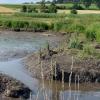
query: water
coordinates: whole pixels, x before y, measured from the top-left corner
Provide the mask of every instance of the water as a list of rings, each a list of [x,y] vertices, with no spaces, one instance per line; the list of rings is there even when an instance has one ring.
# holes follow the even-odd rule
[[[32,95],[32,100],[36,100],[35,99],[37,95],[37,93],[39,93],[38,98],[38,100],[44,100],[43,91],[41,90],[42,86],[42,82],[36,79],[31,78],[30,75],[24,67],[23,62],[22,64],[22,59],[28,54],[32,53],[33,51],[37,51],[40,47],[44,47],[46,42],[48,41],[51,45],[56,46],[57,44],[55,43],[59,42],[60,39],[58,37],[52,36],[48,37],[43,35],[41,35],[38,33],[33,34],[32,32],[23,32],[19,33],[15,32],[11,32],[3,31],[5,32],[0,32],[0,72],[12,77],[22,82],[23,83],[35,92],[36,94]],[[62,84],[59,82],[53,82],[51,87],[50,83],[47,81],[45,81],[45,89],[48,99],[48,100],[100,100],[100,84],[80,84],[80,87],[78,91],[77,87],[75,91],[75,84],[71,84],[71,91],[69,91],[68,83],[63,85],[66,87],[62,88]],[[71,95],[71,99],[70,97]],[[63,99],[62,98],[63,96]]]

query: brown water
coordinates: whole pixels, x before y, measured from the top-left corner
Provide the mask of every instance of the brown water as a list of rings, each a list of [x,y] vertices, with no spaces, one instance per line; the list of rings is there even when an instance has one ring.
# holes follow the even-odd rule
[[[74,85],[76,84],[71,84],[71,86],[69,89],[69,84],[65,83],[63,88],[63,84],[62,86],[61,82],[59,82],[53,81],[52,85],[50,82],[46,81],[45,82],[45,88],[46,94],[48,98],[48,100],[100,100],[100,84],[94,83],[95,84],[88,83],[82,84],[78,84]],[[40,86],[40,91],[39,89],[40,93],[38,97],[38,100],[44,100],[43,91],[42,89],[41,91],[42,85],[41,83]],[[35,100],[34,98],[33,100]]]
[[[44,47],[46,42],[48,41],[52,46],[56,46],[60,39],[58,38],[60,37],[53,36],[49,36],[49,37],[39,34],[41,33],[35,34],[37,33],[33,34],[32,32],[21,32],[19,33],[15,32],[11,32],[3,31],[5,32],[0,32],[0,72],[3,73],[4,73],[18,80],[19,80],[33,90],[34,93],[35,91],[35,95],[33,92],[32,97],[33,98],[29,100],[36,100],[36,98],[38,94],[38,98],[37,100],[44,100],[43,91],[41,90],[43,85],[42,82],[36,79],[33,79],[24,67],[23,62],[22,64],[22,59],[28,54],[32,53],[33,51],[37,51],[40,47]],[[69,84],[64,84],[64,86],[63,88],[61,82],[53,82],[51,83],[47,81],[45,81],[44,88],[45,86],[46,95],[48,99],[46,100],[100,100],[100,84],[89,84],[91,83],[84,84],[74,85],[76,84],[71,84],[71,86],[69,89]]]

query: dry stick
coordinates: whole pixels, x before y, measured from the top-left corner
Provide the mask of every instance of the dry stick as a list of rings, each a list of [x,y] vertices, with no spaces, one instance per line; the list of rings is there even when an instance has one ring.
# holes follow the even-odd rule
[[[72,60],[71,71],[69,77],[69,93],[70,91],[69,96],[68,100],[71,100],[71,80],[73,67],[73,57],[72,55]]]
[[[30,100],[32,100],[32,93],[30,91]]]
[[[51,80],[49,81],[51,81],[50,85],[51,83],[51,88],[52,90],[53,78],[53,60],[51,58],[51,67],[50,65],[51,73]],[[51,96],[51,100],[52,100],[52,94]]]
[[[77,86],[76,81],[77,75],[75,75],[75,89],[74,100],[76,100],[76,90],[77,92],[76,84]]]
[[[56,60],[55,63],[55,73],[54,71],[55,77],[55,83],[56,87],[55,85],[56,89],[56,100],[57,100],[57,81],[56,83],[57,79],[56,81],[57,73],[56,64]]]
[[[78,91],[77,96],[77,100],[80,100],[78,99],[79,93],[79,75],[77,76],[78,80],[78,85],[77,83],[78,87]]]
[[[64,94],[63,96],[64,86],[64,70],[62,68],[62,100],[64,100]]]
[[[41,71],[42,81],[42,85],[43,95],[45,100],[48,100],[47,96],[44,85],[44,79],[43,66],[43,62],[41,60]]]
[[[39,94],[40,93],[42,89],[41,89],[37,92],[36,99],[34,100],[38,100]]]

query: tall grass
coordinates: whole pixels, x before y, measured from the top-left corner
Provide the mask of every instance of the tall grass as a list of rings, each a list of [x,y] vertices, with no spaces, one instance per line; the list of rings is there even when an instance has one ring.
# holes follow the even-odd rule
[[[88,39],[92,41],[96,40],[96,41],[100,42],[100,23],[95,23],[91,24],[91,25],[87,27],[86,32],[86,36]]]
[[[63,14],[59,14],[51,13],[24,13],[20,12],[22,13],[16,13],[13,15],[18,17],[22,16],[27,17],[40,18],[63,18],[67,15]]]
[[[48,30],[50,27],[50,25],[44,22],[32,21],[33,22],[27,21],[20,21],[14,20],[16,21],[10,20],[0,20],[0,27],[4,28],[7,29],[5,28],[14,30],[17,29],[21,29],[19,30],[23,29],[21,30],[26,30],[26,31],[30,29],[35,31],[36,30]]]

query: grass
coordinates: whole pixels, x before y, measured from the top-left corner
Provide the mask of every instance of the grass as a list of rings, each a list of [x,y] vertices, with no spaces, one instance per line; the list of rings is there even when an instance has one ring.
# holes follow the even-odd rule
[[[21,8],[23,4],[0,4],[0,6],[2,6],[14,9],[20,9]],[[67,10],[71,8],[72,8],[73,4],[74,3],[67,3],[63,4],[57,4],[57,7],[61,9],[67,9]],[[93,4],[87,9],[90,10],[99,10],[97,6],[94,4]],[[33,6],[33,7],[38,9],[39,8],[39,4],[25,4],[28,6]],[[86,9],[84,5],[83,4],[79,4],[85,9]],[[49,6],[49,4],[45,4],[48,6]]]

